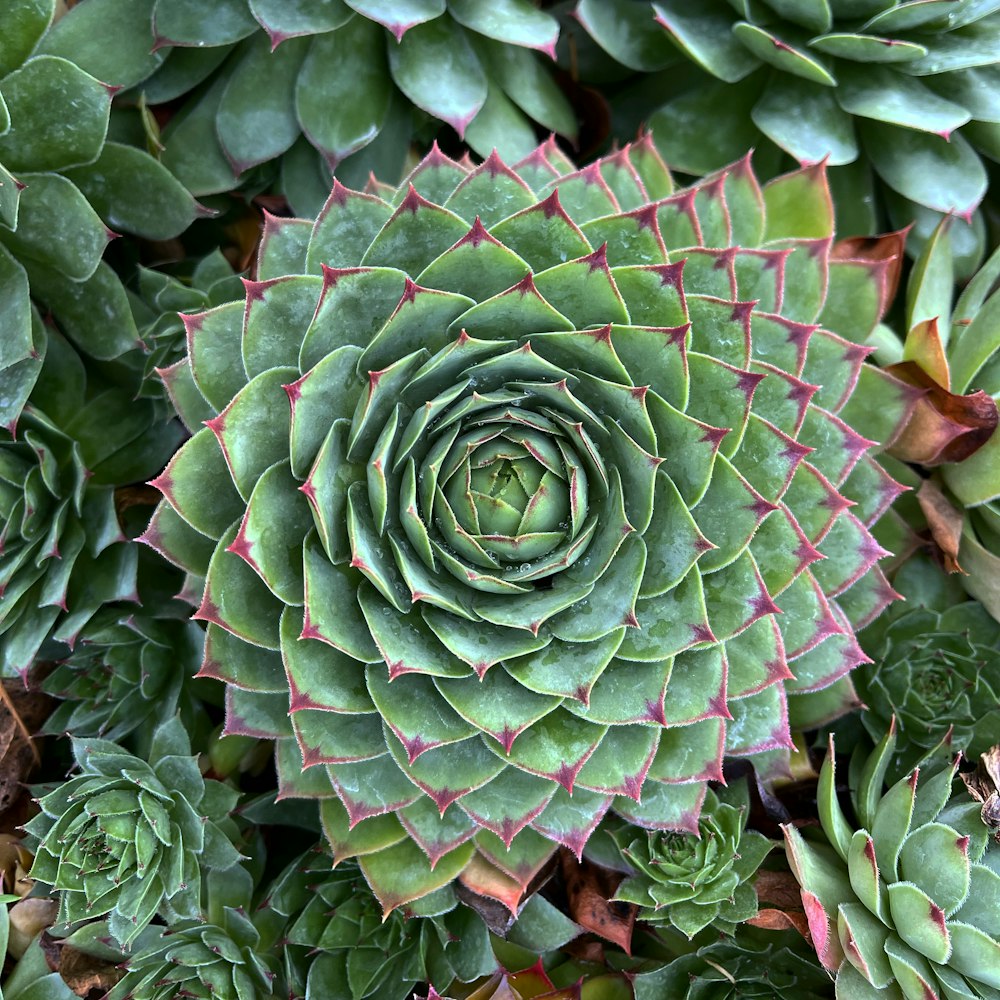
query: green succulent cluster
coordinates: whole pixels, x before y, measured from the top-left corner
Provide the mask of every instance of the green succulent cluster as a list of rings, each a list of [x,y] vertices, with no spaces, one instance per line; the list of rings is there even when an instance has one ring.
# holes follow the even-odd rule
[[[241,858],[232,841],[237,834],[228,817],[237,802],[237,792],[218,782],[204,779],[190,750],[189,740],[179,720],[173,717],[156,728],[146,760],[136,757],[117,744],[99,739],[73,739],[73,754],[81,773],[39,798],[40,813],[25,826],[38,843],[31,876],[59,893],[59,922],[68,924],[109,914],[109,931],[124,947],[134,940],[158,913],[175,919],[194,918],[201,912],[201,869],[231,869]]]
[[[384,918],[381,907],[355,863],[348,862],[331,871],[331,858],[317,849],[296,860],[277,880],[267,896],[270,907],[290,919],[284,934],[289,982],[309,997],[350,1000],[374,997],[390,1000],[408,1000],[419,984],[433,982],[443,988],[457,979],[466,983],[491,973],[497,966],[486,926],[472,908],[458,906],[452,890],[446,887]]]
[[[535,123],[573,138],[577,132],[574,114],[537,52],[553,56],[559,22],[528,0],[484,4],[478,0],[329,0],[321,4],[288,3],[283,0],[225,0],[208,8],[192,0],[89,0],[71,11],[53,31],[46,51],[77,54],[88,71],[131,90],[119,99],[140,98],[150,106],[183,99],[183,107],[162,132],[163,161],[196,196],[228,191],[251,178],[250,168],[281,158],[281,187],[297,212],[315,214],[328,194],[332,170],[348,171],[353,183],[363,184],[371,169],[386,180],[400,177],[414,131],[426,115],[451,126],[482,156],[497,148],[510,158],[525,155],[535,144]],[[111,23],[123,29],[122,45],[114,50],[99,44]]]
[[[922,755],[936,748],[944,732],[951,728],[952,745],[973,760],[995,743],[1000,726],[1000,626],[979,602],[964,600],[960,585],[949,579],[925,556],[917,555],[907,560],[893,577],[893,585],[907,601],[894,606],[860,634],[860,641],[874,662],[859,669],[855,678],[859,696],[866,707],[861,718],[871,738],[879,740],[895,719],[897,749],[890,774],[900,774],[911,769]]]
[[[852,635],[893,597],[876,563],[884,554],[867,530],[898,490],[866,451],[892,438],[913,401],[911,389],[864,363],[865,349],[836,334],[874,328],[885,302],[877,268],[862,260],[831,261],[832,211],[821,168],[789,174],[761,191],[747,161],[679,192],[648,138],[579,172],[548,142],[512,169],[495,155],[472,170],[434,151],[386,198],[336,186],[317,222],[269,220],[248,299],[186,317],[190,353],[173,377],[189,389],[181,416],[193,434],[154,483],[165,495],[143,539],[206,585],[196,617],[208,623],[204,674],[227,681],[228,732],[276,739],[281,795],[319,797],[337,857],[356,856],[388,909],[446,884],[471,861],[476,830],[490,831],[510,847],[527,828],[578,851],[607,809],[648,827],[694,830],[708,779],[720,776],[721,755],[787,755],[790,725],[816,725],[856,704],[848,673],[865,658]],[[860,401],[856,387],[882,395],[878,413]]]
[[[262,1000],[275,995],[272,988],[276,974],[260,953],[261,936],[248,916],[241,908],[226,906],[213,920],[189,919],[173,921],[168,929],[149,941],[150,935],[128,958],[126,975],[107,993],[107,1000],[172,1000],[178,996],[201,1000]]]
[[[186,351],[186,330],[179,313],[205,310],[242,297],[243,287],[238,276],[222,253],[217,250],[196,261],[189,275],[179,276],[144,267],[137,268],[135,290],[127,289],[131,311],[146,351],[135,358],[142,363],[137,373],[141,381],[140,395],[158,398],[184,389],[175,386],[172,377],[173,367],[183,358]]]
[[[918,5],[882,0],[703,0],[694,6],[683,0],[579,0],[573,13],[593,39],[623,65],[645,72],[657,72],[670,99],[648,118],[672,166],[695,174],[716,169],[748,148],[772,144],[805,164],[826,159],[833,168],[843,227],[853,233],[872,233],[880,223],[874,196],[875,182],[894,223],[901,226],[916,219],[917,232],[926,240],[941,213],[973,214],[987,190],[987,174],[980,157],[1000,159],[1000,16],[992,5],[973,0]],[[963,266],[968,270],[983,253],[984,227],[977,213],[974,227],[961,227]]]
[[[725,801],[709,790],[695,833],[641,831],[624,824],[609,831],[630,871],[615,893],[615,899],[638,905],[638,919],[675,928],[691,938],[710,925],[731,935],[738,925],[756,915],[758,907],[752,878],[774,845],[760,833],[746,829],[748,806],[745,795],[727,794]]]
[[[62,700],[46,721],[42,732],[48,734],[70,733],[80,738],[100,737],[117,742],[131,735],[146,747],[159,720],[179,713],[190,735],[202,713],[190,685],[203,660],[204,630],[187,619],[188,608],[183,602],[170,600],[184,584],[180,574],[145,547],[138,547],[139,606],[104,606],[78,634],[74,648],[42,681],[42,690]]]
[[[54,315],[62,331],[86,355],[105,362],[134,350],[139,340],[122,281],[102,258],[109,241],[121,231],[157,240],[176,236],[203,212],[187,189],[146,151],[116,140],[111,111],[114,86],[82,69],[75,51],[53,54],[48,47],[56,0],[3,0],[0,5],[4,42],[0,57],[0,376],[0,424],[12,427],[30,390],[47,333],[32,298]]]
[[[637,975],[635,979],[635,1000],[729,1000],[826,1000],[830,995],[830,979],[797,931],[757,931],[743,926],[736,936],[704,944],[694,952],[678,957],[660,969]]]
[[[134,399],[135,383],[127,370],[86,360],[56,329],[36,337],[30,391],[7,427],[0,430],[0,625],[2,669],[5,676],[27,673],[36,656],[61,657],[105,604],[137,601],[137,546],[125,539],[116,507],[116,487],[143,480],[163,466],[183,436],[183,430],[156,401]]]
[[[852,800],[859,825],[856,829],[838,803],[833,739],[820,775],[818,805],[823,837],[812,839],[791,824],[784,826],[788,861],[800,886],[813,943],[824,966],[835,976],[838,1000],[881,998],[949,1000],[953,997],[992,998],[1000,986],[1000,854],[980,814],[980,803],[953,788],[959,759],[942,767],[934,757],[883,792],[883,781],[894,751],[896,733],[892,728],[862,765]]]

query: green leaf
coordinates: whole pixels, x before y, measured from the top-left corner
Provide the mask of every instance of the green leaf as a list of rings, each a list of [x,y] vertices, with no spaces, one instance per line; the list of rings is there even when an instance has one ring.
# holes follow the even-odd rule
[[[271,593],[255,572],[237,555],[228,550],[236,539],[239,525],[235,522],[221,537],[209,566],[203,600],[194,618],[216,623],[246,642],[269,649],[279,649],[278,623],[283,606]]]
[[[528,0],[496,0],[485,6],[477,0],[450,0],[447,11],[460,24],[469,30],[506,44],[536,49],[545,52],[554,58],[555,45],[559,32],[559,24],[555,17],[540,10]]]
[[[765,240],[786,238],[801,239],[830,237],[834,232],[833,207],[822,164],[786,174],[768,183],[763,190],[765,205]]]
[[[803,80],[793,80],[777,75],[771,77],[761,97],[752,110],[753,121],[772,141],[801,162],[814,162],[827,158],[831,166],[853,162],[857,158],[858,149],[851,120],[838,104],[834,93],[830,88]]]
[[[377,853],[362,856],[359,863],[368,882],[383,908],[387,912],[420,898],[454,880],[470,861],[475,847],[470,843],[461,846],[438,859],[433,869],[426,857],[412,840],[406,840]]]
[[[452,125],[462,138],[466,127],[484,105],[487,95],[487,80],[482,67],[463,29],[446,15],[408,29],[397,46],[389,48],[389,63],[394,82],[412,102],[431,115]]]
[[[884,124],[877,125],[860,119],[858,125],[863,145],[877,172],[885,183],[909,199],[937,211],[964,214],[976,207],[986,192],[987,178],[983,164],[966,139],[960,134],[952,135],[949,141],[937,136]]]
[[[531,52],[520,47],[484,40],[481,47],[488,57],[491,87],[497,85],[527,116],[547,129],[570,138],[576,137],[578,129],[576,115],[568,99],[539,59]]]
[[[855,34],[847,32],[837,32],[823,35],[810,41],[810,47],[830,55],[850,60],[860,64],[872,64],[908,62],[925,56],[928,50],[922,45],[900,39],[880,37],[872,34]],[[845,75],[845,81],[850,79],[852,74],[864,70],[864,65],[853,66]]]
[[[0,163],[0,223],[10,229],[16,229],[17,224],[20,193],[22,185]],[[0,95],[0,102],[2,102],[2,95]]]
[[[574,16],[597,43],[618,62],[637,72],[654,72],[665,68],[677,59],[669,39],[654,19],[652,13],[646,5],[623,0],[580,0],[574,11]]]
[[[304,133],[333,167],[342,159],[371,142],[379,132],[388,112],[391,90],[385,64],[383,32],[372,22],[360,17],[355,17],[336,30],[314,37],[299,75],[295,90],[296,112]],[[363,101],[355,100],[358,89],[366,95]]]
[[[353,15],[350,9],[342,0],[322,0],[318,3],[313,0],[250,0],[251,12],[269,35],[273,46],[277,46],[289,37],[316,34],[337,29]]]
[[[209,9],[197,0],[156,0],[153,16],[153,29],[158,45],[213,46],[232,44],[258,30],[258,26],[248,10],[246,0],[217,0]]]
[[[208,424],[219,441],[234,482],[241,495],[247,500],[258,479],[269,466],[288,457],[290,418],[289,400],[282,385],[292,382],[298,374],[297,368],[279,367],[262,372],[241,389],[226,408]]]
[[[761,60],[780,70],[821,85],[835,87],[837,82],[824,63],[804,50],[786,42],[776,35],[759,26],[741,20],[732,27],[733,35],[751,52]]]
[[[947,137],[953,131],[970,120],[970,115],[964,107],[940,97],[918,80],[896,73],[885,66],[857,66],[850,74],[845,74],[836,93],[840,106],[850,114]]]
[[[13,234],[0,229],[0,240],[13,250],[52,268],[74,281],[84,281],[92,276],[97,268],[109,239],[108,231],[82,194],[71,181],[57,174],[22,174],[24,186],[20,199],[18,228]]]
[[[184,186],[177,181],[169,171],[143,150],[113,142],[107,142],[95,163],[66,171],[66,175],[79,189],[111,228],[153,240],[165,240],[179,235],[203,212]]]
[[[495,150],[507,161],[519,160],[530,154],[537,144],[535,133],[530,121],[494,83],[489,82],[486,101],[466,129],[465,140],[476,152],[485,157]]]
[[[237,177],[219,142],[216,126],[217,115],[228,80],[230,70],[226,69],[215,77],[210,86],[195,99],[189,100],[186,105],[164,128],[161,137],[164,148],[161,161],[194,196],[199,196],[232,190],[237,185]]]
[[[0,81],[0,91],[10,113],[11,127],[0,139],[0,158],[9,170],[41,172],[92,162],[100,154],[107,132],[112,95],[108,88],[67,60],[52,56],[36,56]],[[67,114],[67,107],[73,107],[73,114]]]
[[[738,40],[733,31],[733,12],[720,0],[709,0],[695,8],[681,0],[662,0],[652,4],[658,21],[666,30],[685,55],[707,72],[728,83],[738,82],[759,66],[759,60]]]
[[[132,87],[149,77],[165,60],[169,50],[155,50],[152,26],[152,15],[156,0],[90,0],[82,4],[76,4],[57,21],[43,38],[35,53],[59,56],[72,62],[89,74],[109,85],[124,88]],[[109,37],[114,37],[114,44],[109,44]]]
[[[290,147],[301,134],[295,106],[295,87],[310,43],[293,38],[272,52],[265,35],[258,32],[241,52],[221,98],[216,117],[216,125],[219,142],[237,175],[253,166],[278,157]],[[267,80],[267,86],[261,87],[261,80]]]
[[[739,88],[707,80],[678,97],[673,98],[649,116],[649,125],[659,150],[672,169],[699,175],[717,170],[736,160],[759,141],[759,132],[751,119],[751,111],[760,94],[766,74],[760,73],[747,80]],[[713,122],[711,129],[705,129],[705,121]]]
[[[0,78],[4,77],[18,67],[31,53],[51,22],[55,7],[55,0],[30,0],[9,6],[4,12],[4,45],[0,53]]]

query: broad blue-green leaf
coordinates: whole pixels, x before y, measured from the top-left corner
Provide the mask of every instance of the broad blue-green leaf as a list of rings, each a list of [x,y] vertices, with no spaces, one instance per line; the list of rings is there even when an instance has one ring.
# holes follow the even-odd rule
[[[393,79],[397,85],[412,102],[430,114],[450,124],[463,137],[466,127],[486,102],[487,92],[486,76],[464,30],[446,15],[416,26],[407,31],[397,46],[389,48],[389,61]]]
[[[388,110],[391,89],[386,71],[384,34],[373,22],[361,17],[354,17],[340,28],[314,38],[298,79],[295,92],[296,112],[304,133],[333,167],[340,160],[370,143],[379,132]],[[365,96],[363,100],[356,99],[359,92]]]
[[[115,231],[127,232],[153,240],[165,240],[179,235],[203,212],[187,190],[165,167],[143,150],[114,142],[107,142],[95,163],[67,171],[66,175],[82,192],[108,225]]]
[[[131,87],[146,79],[163,63],[169,50],[154,50],[154,38],[151,24],[155,0],[89,0],[76,4],[57,21],[41,41],[35,53],[59,56],[69,60],[104,83],[123,88]]]
[[[12,171],[43,172],[91,162],[98,156],[106,136],[112,95],[103,84],[67,60],[52,56],[39,56],[31,59],[0,82],[0,90],[10,115],[11,127],[0,139],[0,160]]]

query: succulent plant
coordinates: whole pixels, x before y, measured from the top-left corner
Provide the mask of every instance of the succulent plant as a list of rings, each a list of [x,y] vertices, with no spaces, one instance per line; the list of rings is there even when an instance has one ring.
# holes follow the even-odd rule
[[[180,410],[193,434],[154,483],[165,495],[143,539],[206,584],[196,617],[208,623],[204,675],[227,681],[228,731],[276,739],[281,796],[319,796],[336,857],[356,856],[387,909],[426,895],[472,864],[476,830],[493,837],[496,864],[528,879],[557,842],[579,851],[608,808],[650,829],[694,830],[708,779],[719,777],[722,755],[787,754],[790,723],[813,726],[856,705],[848,671],[865,659],[852,633],[892,599],[868,528],[897,490],[866,451],[893,435],[912,403],[912,390],[863,362],[867,350],[824,328],[873,328],[885,303],[881,268],[863,261],[831,261],[832,211],[821,167],[789,174],[760,191],[748,161],[679,193],[648,138],[578,172],[548,142],[511,170],[496,154],[471,171],[434,150],[400,188],[362,194],[337,184],[316,223],[269,218],[247,300],[186,317],[190,354],[174,375],[199,389]],[[881,394],[878,412],[851,396],[855,386]]]
[[[139,607],[102,607],[79,633],[74,649],[43,678],[41,690],[63,700],[41,729],[44,734],[70,733],[81,738],[100,737],[117,742],[133,734],[144,752],[158,721],[179,713],[190,735],[202,712],[191,689],[203,655],[204,631],[188,619],[189,607],[181,601],[167,600],[182,587],[181,575],[147,548],[138,546]],[[169,589],[169,595],[155,592],[161,588]]]
[[[924,395],[891,452],[896,458],[923,467],[921,478],[887,461],[887,466],[916,488],[920,510],[910,510],[906,515],[916,528],[928,528],[944,554],[949,571],[959,571],[962,584],[1000,622],[1000,434],[996,433],[1000,395],[1000,296],[1000,250],[995,252],[953,303],[954,274],[950,219],[943,221],[914,267],[907,290],[906,335],[901,338],[882,327],[877,338],[880,361],[899,377],[920,388]]]
[[[913,7],[890,0],[705,0],[694,7],[682,0],[579,0],[573,13],[592,38],[618,61],[639,72],[661,72],[658,94],[671,98],[647,119],[668,152],[670,165],[694,174],[716,169],[748,148],[772,144],[804,164],[827,159],[838,194],[841,227],[853,234],[870,234],[881,221],[875,213],[874,180],[894,223],[901,226],[915,219],[918,233],[926,240],[941,213],[972,214],[986,192],[987,175],[981,159],[1000,156],[1000,110],[998,76],[1000,16],[991,5],[969,0]],[[974,227],[962,225],[962,265],[972,269],[983,251],[984,227],[978,216]]]
[[[331,0],[313,9],[279,0],[227,0],[223,13],[188,0],[145,2],[126,14],[115,0],[90,0],[64,17],[48,39],[46,52],[86,54],[83,65],[98,76],[134,89],[119,100],[138,97],[151,106],[185,97],[182,109],[163,131],[163,161],[197,196],[234,189],[251,167],[281,158],[281,185],[296,211],[316,213],[328,194],[332,169],[349,172],[351,182],[363,184],[371,169],[397,180],[419,120],[429,117],[449,125],[484,157],[495,147],[508,157],[524,156],[536,145],[534,122],[572,138],[576,132],[575,115],[537,53],[553,56],[559,22],[527,0],[507,0],[489,5],[472,0],[425,0],[402,4],[378,0]],[[96,45],[111,23],[118,23],[125,36],[120,50]]]
[[[819,815],[826,843],[810,840],[792,824],[784,826],[788,859],[801,890],[813,942],[822,964],[836,977],[836,996],[842,1000],[865,1000],[869,997],[910,998],[992,997],[1000,987],[1000,858],[980,815],[980,804],[961,791],[952,794],[959,758],[941,768],[934,757],[883,792],[883,780],[894,750],[895,733],[892,727],[863,765],[852,802],[860,827],[852,827],[837,799],[833,738],[821,771],[818,795]]]
[[[734,938],[727,938],[701,946],[697,951],[676,958],[661,969],[635,976],[635,1000],[662,1000],[665,996],[675,1000],[798,1000],[825,1000],[830,994],[830,978],[797,931],[759,931],[743,926]]]
[[[278,995],[273,991],[276,976],[270,956],[261,950],[261,936],[245,909],[237,906],[220,906],[217,912],[205,918],[172,921],[168,930],[157,927],[150,927],[126,962],[127,974],[107,993],[107,1000],[173,1000],[176,996],[200,1000],[257,1000]]]
[[[171,378],[171,368],[186,354],[186,331],[179,312],[205,310],[243,297],[244,291],[238,276],[221,252],[217,250],[197,261],[189,276],[176,276],[160,270],[138,267],[136,277],[136,290],[127,289],[133,317],[146,351],[138,356],[130,356],[129,360],[141,361],[140,376],[140,395],[158,399],[174,391],[183,391],[183,387],[175,387]]]
[[[106,362],[136,349],[139,337],[120,278],[102,259],[113,230],[159,239],[177,235],[203,211],[188,191],[146,151],[108,138],[113,88],[80,67],[72,51],[57,56],[46,51],[56,0],[23,3],[18,0],[1,0],[0,19],[4,25],[4,45],[0,57],[0,338],[4,344],[0,357],[0,425],[12,426],[30,390],[47,331],[31,301],[35,299],[53,314],[63,332],[85,354]]]
[[[184,918],[201,913],[201,869],[230,869],[241,857],[232,842],[235,832],[227,818],[235,805],[238,794],[226,786],[202,777],[180,721],[175,717],[159,725],[152,739],[148,762],[134,756],[117,744],[99,739],[73,739],[73,754],[81,772],[39,799],[40,812],[25,828],[39,842],[30,876],[59,891],[59,922],[70,923],[109,914],[109,931],[123,946],[131,943],[160,911]]]
[[[908,558],[893,577],[893,586],[905,599],[907,604],[896,604],[859,635],[860,641],[874,662],[859,669],[854,676],[858,693],[866,707],[861,718],[871,738],[879,740],[895,717],[897,748],[890,775],[907,773],[924,753],[935,748],[944,732],[951,726],[953,747],[975,757],[989,749],[1000,731],[1000,626],[978,601],[962,601],[963,591],[924,555]]]
[[[55,329],[36,339],[38,356],[29,360],[33,370],[30,395],[15,408],[11,423],[0,431],[0,618],[2,672],[7,676],[27,672],[37,654],[52,658],[63,655],[104,604],[136,600],[137,545],[125,540],[116,509],[115,487],[143,480],[164,465],[184,434],[178,422],[164,420],[166,409],[150,400],[134,400],[134,384],[113,367],[86,361]]]
[[[370,997],[408,1000],[419,983],[433,982],[442,987],[457,979],[468,982],[491,973],[497,966],[486,926],[473,909],[458,905],[451,888],[444,888],[383,919],[382,908],[357,867],[349,861],[332,871],[330,856],[315,850],[292,863],[269,892],[269,906],[290,918],[284,935],[288,980],[308,997],[354,1000]]]
[[[757,915],[757,898],[751,879],[774,845],[760,833],[746,829],[748,801],[737,794],[726,795],[727,801],[708,791],[696,833],[641,831],[625,823],[609,830],[631,872],[619,886],[614,899],[639,905],[638,919],[652,923],[670,925],[691,938],[710,925],[731,935],[739,924]]]

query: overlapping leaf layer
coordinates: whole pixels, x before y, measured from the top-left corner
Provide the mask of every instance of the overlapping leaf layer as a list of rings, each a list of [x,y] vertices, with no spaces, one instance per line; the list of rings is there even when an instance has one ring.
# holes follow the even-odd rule
[[[789,747],[789,726],[834,717],[855,702],[848,674],[864,657],[852,634],[892,599],[869,528],[897,491],[867,452],[891,439],[912,401],[912,390],[863,363],[867,350],[852,342],[875,325],[884,306],[884,268],[831,258],[832,210],[821,168],[792,173],[760,189],[747,160],[678,193],[648,138],[577,172],[550,141],[511,169],[495,155],[471,170],[433,151],[398,190],[350,191],[337,184],[317,222],[270,218],[247,299],[187,317],[189,356],[172,370],[172,394],[193,434],[155,483],[165,495],[144,538],[205,585],[197,617],[209,624],[202,675],[226,681],[229,731],[275,739],[282,796],[321,796],[326,829],[337,859],[355,855],[387,908],[421,897],[459,875],[474,884],[484,865],[499,867],[515,901],[558,843],[579,851],[607,809],[647,828],[694,830],[708,780],[720,777],[723,754],[752,756],[766,769]],[[858,385],[877,390],[884,405],[872,413],[851,394]]]
[[[196,196],[228,191],[253,178],[252,168],[281,158],[282,189],[298,212],[317,212],[329,190],[331,171],[342,163],[361,184],[370,170],[399,179],[413,134],[428,116],[452,126],[471,147],[486,156],[494,146],[509,157],[520,157],[536,145],[534,123],[571,137],[576,135],[575,116],[539,53],[552,57],[560,26],[554,17],[527,0],[503,0],[489,4],[468,0],[329,0],[319,4],[273,0],[223,0],[208,7],[196,0],[90,0],[63,19],[48,39],[45,52],[84,54],[84,67],[102,79],[131,89],[150,105],[185,99],[181,110],[163,131],[164,162]],[[109,21],[127,25],[120,48],[109,48],[98,43]]]

